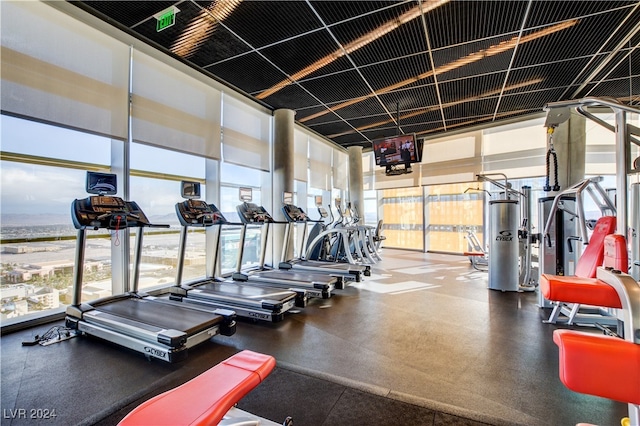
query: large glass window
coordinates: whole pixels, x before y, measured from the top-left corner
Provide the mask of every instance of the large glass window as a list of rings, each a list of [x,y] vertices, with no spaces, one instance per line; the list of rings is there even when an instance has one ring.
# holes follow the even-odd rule
[[[0,164],[1,204],[1,243],[0,294],[2,309],[2,319],[16,318],[61,309],[71,302],[76,239],[77,232],[72,223],[70,209],[73,199],[86,197],[85,186],[86,167],[109,169],[111,139],[26,120],[0,115],[3,159]],[[108,231],[91,232],[86,248],[86,266],[84,296],[92,292],[111,295],[110,242]]]
[[[0,115],[0,135],[3,153],[17,153],[32,156],[59,159],[78,162],[106,165],[110,164],[110,139],[86,133],[74,131],[63,128],[4,115]]]
[[[404,188],[383,190],[381,198],[384,222],[383,230],[386,237],[385,243],[385,247],[390,247],[410,249],[423,250],[423,202],[422,187],[415,187],[411,188]]]
[[[427,226],[426,238],[428,251],[462,253],[469,250],[469,238],[475,235],[479,241],[483,241],[483,190],[474,190],[479,186],[475,184],[465,184],[436,185],[426,187],[425,191]]]
[[[221,163],[220,209],[229,222],[241,222],[237,213],[237,206],[242,203],[239,198],[239,188],[252,188],[252,202],[258,205],[262,205],[261,183],[265,180],[266,173],[260,170],[227,163]],[[221,268],[223,274],[236,270],[237,264],[238,250],[241,244],[240,237],[241,226],[229,226],[222,229],[220,250]],[[244,250],[241,268],[256,267],[260,258],[262,227],[249,226],[246,231]]]

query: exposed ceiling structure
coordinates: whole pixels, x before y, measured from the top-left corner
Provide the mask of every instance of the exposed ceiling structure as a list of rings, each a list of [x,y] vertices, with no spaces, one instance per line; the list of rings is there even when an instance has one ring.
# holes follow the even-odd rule
[[[295,109],[297,121],[343,146],[360,145],[369,148],[371,140],[406,132],[429,136],[539,112],[548,102],[591,96],[614,97],[628,104],[640,105],[640,1],[465,1],[443,0],[379,1],[280,1],[237,0],[185,1],[81,1],[74,4],[249,94],[270,107]],[[158,31],[159,19],[170,8],[175,15],[163,18],[173,25]]]

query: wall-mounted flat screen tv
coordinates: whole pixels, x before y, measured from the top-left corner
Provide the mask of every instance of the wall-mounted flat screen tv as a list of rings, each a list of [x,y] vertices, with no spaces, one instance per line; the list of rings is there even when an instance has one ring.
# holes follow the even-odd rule
[[[373,148],[376,165],[385,166],[400,164],[406,164],[417,163],[421,161],[422,151],[422,140],[417,140],[414,134],[408,134],[389,137],[381,139],[377,139],[373,141]]]

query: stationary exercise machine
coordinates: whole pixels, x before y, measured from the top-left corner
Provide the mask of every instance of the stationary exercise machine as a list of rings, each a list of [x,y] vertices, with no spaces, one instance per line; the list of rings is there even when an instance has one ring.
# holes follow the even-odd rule
[[[291,269],[305,271],[324,273],[334,276],[339,276],[347,280],[353,280],[360,282],[366,270],[366,266],[343,263],[309,260],[301,258],[285,260],[290,247],[289,243],[292,238],[293,229],[295,224],[302,224],[302,231],[300,253],[304,252],[308,227],[308,224],[311,220],[301,208],[291,204],[285,204],[283,207],[283,212],[287,222],[281,259],[279,266],[280,269]]]
[[[542,242],[539,246],[539,273],[555,275],[573,275],[580,251],[573,241],[577,238],[576,219],[575,221],[576,202],[575,195],[563,195],[558,197],[543,197],[538,199],[538,217],[539,229],[545,230],[543,234]],[[542,308],[551,308],[552,304],[538,290],[538,305]],[[555,204],[555,212],[551,210]],[[547,228],[548,223],[552,224]]]
[[[215,277],[220,250],[221,227],[228,225],[243,225],[229,223],[215,205],[199,200],[200,194],[200,183],[183,181],[181,185],[181,194],[186,200],[176,204],[176,211],[182,227],[180,237],[176,279],[175,285],[171,290],[171,300],[182,302],[211,309],[223,308],[235,311],[238,316],[258,320],[273,322],[279,322],[284,318],[284,314],[296,305],[296,292],[285,289],[278,289],[271,287],[243,285],[237,282],[228,281]],[[213,226],[217,227],[214,255],[211,269],[207,274],[207,278],[196,280],[182,284],[182,275],[184,264],[188,231],[190,227],[208,228]],[[301,292],[299,305],[304,306],[305,292]]]
[[[335,205],[338,212],[339,218],[333,222],[333,213],[331,222],[325,230],[316,235],[307,246],[305,259],[319,260],[318,253],[322,260],[342,261],[352,264],[368,265],[377,263],[380,258],[377,252],[378,245],[371,229],[367,227],[357,225],[357,218],[352,217],[350,208],[343,212],[341,206],[342,202],[340,198],[335,198]],[[325,218],[325,211],[319,207],[320,216]]]
[[[164,303],[151,296],[138,292],[138,282],[142,249],[143,231],[145,227],[169,227],[165,225],[152,225],[136,202],[113,196],[117,193],[116,174],[87,172],[86,189],[93,196],[74,200],[71,206],[71,214],[74,226],[78,229],[74,270],[74,288],[73,301],[66,311],[66,326],[88,335],[92,335],[142,353],[149,357],[171,362],[179,361],[187,356],[187,349],[208,340],[218,334],[230,336],[235,333],[235,312],[225,309],[206,312],[178,305]],[[128,236],[119,234],[126,228],[137,228],[134,256],[132,289],[125,293],[82,303],[82,293],[86,236],[88,230],[108,229],[114,233],[114,242]]]
[[[238,214],[243,225],[240,237],[237,266],[236,270],[232,275],[233,280],[248,283],[290,289],[295,291],[304,290],[308,296],[325,299],[331,297],[333,290],[343,285],[340,279],[326,274],[278,270],[268,268],[265,262],[270,225],[276,223],[264,207],[250,202],[250,189],[242,188],[244,195],[245,201],[237,207]],[[257,268],[246,272],[241,271],[246,241],[247,226],[258,226],[262,227],[260,257]]]
[[[191,380],[177,387],[151,398],[135,408],[119,422],[119,426],[158,425],[174,425],[207,426],[211,425],[230,426],[275,426],[279,425],[290,426],[294,423],[289,416],[281,423],[276,423],[239,409],[235,405],[270,374],[276,366],[276,361],[272,356],[245,350],[230,357]]]
[[[621,425],[634,426],[640,423],[640,282],[613,266],[627,263],[626,241],[622,235],[610,235],[605,238],[605,256],[604,265],[597,268],[596,277],[589,282],[565,280],[556,291],[571,292],[575,295],[577,285],[587,286],[587,292],[594,293],[595,297],[591,303],[601,303],[605,306],[617,308],[619,321],[617,333],[606,330],[605,336],[564,329],[554,330],[553,339],[559,348],[559,375],[563,384],[573,391],[607,398],[628,403],[628,417],[622,420]]]
[[[489,201],[489,222],[488,289],[504,291],[533,291],[537,283],[537,275],[532,263],[532,245],[538,242],[538,236],[532,233],[531,216],[531,188],[527,186],[523,187],[521,191],[514,190],[504,174],[480,174],[476,176],[479,181],[487,181],[501,189],[503,193],[503,198]],[[503,176],[504,183],[489,177],[493,175]],[[522,210],[519,206],[522,201]]]
[[[640,281],[640,182],[637,182],[630,185],[630,211],[635,213],[631,215],[630,225],[628,234],[629,242],[631,247],[630,254],[630,270],[629,274],[635,279]],[[640,156],[638,160],[637,168],[640,169]]]
[[[608,234],[615,233],[615,223],[616,207],[604,188],[600,184],[602,177],[593,177],[579,182],[558,193],[555,197],[541,199],[540,221],[544,221],[542,236],[541,253],[541,275],[571,276],[576,275],[590,278],[594,278],[596,264],[589,268],[578,267],[586,261],[582,256],[585,248],[591,252],[588,262],[602,260],[601,254],[604,237]],[[606,312],[599,309],[582,308],[577,304],[567,304],[557,301],[549,301],[540,290],[538,296],[538,303],[541,308],[554,308],[547,321],[552,323],[563,322],[559,314],[564,316],[568,324],[578,323],[585,325],[608,321],[601,316],[609,316],[611,312]],[[603,218],[609,217],[608,227],[595,229],[595,224],[586,218],[584,207],[587,194],[598,207]],[[598,248],[596,253],[593,244],[590,245],[590,237],[589,226],[597,237]]]
[[[629,417],[623,420],[622,425],[640,425],[640,369],[637,364],[640,357],[640,283],[637,278],[627,274],[628,265],[637,262],[632,253],[630,263],[626,248],[631,244],[631,253],[638,251],[637,228],[639,212],[635,204],[634,185],[628,185],[628,174],[640,175],[640,157],[632,159],[632,143],[637,156],[640,151],[640,129],[627,123],[627,113],[640,114],[640,109],[626,105],[614,99],[585,98],[547,104],[547,121],[557,125],[567,119],[572,108],[582,115],[615,132],[616,154],[616,234],[605,237],[604,265],[597,268],[595,278],[585,281],[568,277],[562,281],[550,276],[548,286],[550,291],[554,292],[568,302],[589,299],[590,304],[617,308],[622,325],[622,336],[600,336],[569,330],[554,330],[554,341],[560,348],[560,380],[572,390],[628,403]],[[586,110],[590,106],[611,108],[615,115],[615,126],[611,126]],[[631,207],[627,202],[629,189],[631,193]]]

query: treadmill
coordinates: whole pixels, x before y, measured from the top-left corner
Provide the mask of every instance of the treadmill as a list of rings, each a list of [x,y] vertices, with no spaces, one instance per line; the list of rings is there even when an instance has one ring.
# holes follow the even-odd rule
[[[302,237],[302,241],[299,253],[304,253],[305,242],[307,234],[308,222],[311,221],[307,215],[301,208],[291,204],[285,204],[283,208],[283,212],[287,222],[281,260],[278,268],[283,270],[292,269],[304,271],[324,273],[334,276],[340,276],[347,280],[354,280],[359,283],[368,270],[366,266],[362,265],[327,261],[307,260],[301,258],[295,259],[285,260],[287,254],[289,250],[289,243],[292,230],[296,223],[300,223],[304,224]],[[320,220],[314,222],[323,222]]]
[[[77,199],[72,202],[71,213],[74,226],[78,230],[74,271],[74,288],[73,301],[66,311],[66,326],[81,333],[94,336],[140,352],[151,358],[156,358],[172,363],[186,358],[189,348],[206,341],[218,334],[229,336],[236,332],[235,312],[224,309],[208,312],[174,304],[167,304],[154,297],[137,291],[141,257],[143,231],[145,227],[168,227],[168,225],[152,225],[137,203],[113,196],[117,191],[115,174],[87,172],[86,188],[88,193],[95,194],[84,199]],[[81,302],[87,230],[107,229],[117,233],[126,228],[137,228],[133,272],[133,289],[129,292],[84,303]],[[121,238],[127,238],[126,232]]]
[[[209,309],[221,308],[233,310],[239,316],[261,321],[279,322],[284,318],[284,314],[295,306],[304,306],[306,301],[306,291],[296,292],[286,289],[245,285],[233,281],[227,282],[220,278],[215,278],[220,247],[221,228],[225,225],[243,225],[239,223],[229,223],[216,206],[198,199],[200,195],[200,183],[183,181],[181,185],[183,198],[187,199],[176,204],[176,211],[182,227],[181,231],[177,269],[176,284],[171,290],[170,300],[182,302]],[[209,227],[217,226],[213,258],[213,263],[207,279],[201,279],[182,284],[182,275],[184,264],[188,227]]]
[[[267,269],[265,263],[269,227],[271,223],[276,223],[264,207],[246,201],[237,207],[238,214],[243,224],[240,239],[237,267],[236,271],[232,276],[232,280],[282,288],[306,290],[309,297],[328,299],[335,288],[343,288],[342,280],[338,277],[323,274]],[[246,230],[248,225],[259,225],[264,227],[259,264],[258,269],[243,273],[241,269],[246,237]]]

